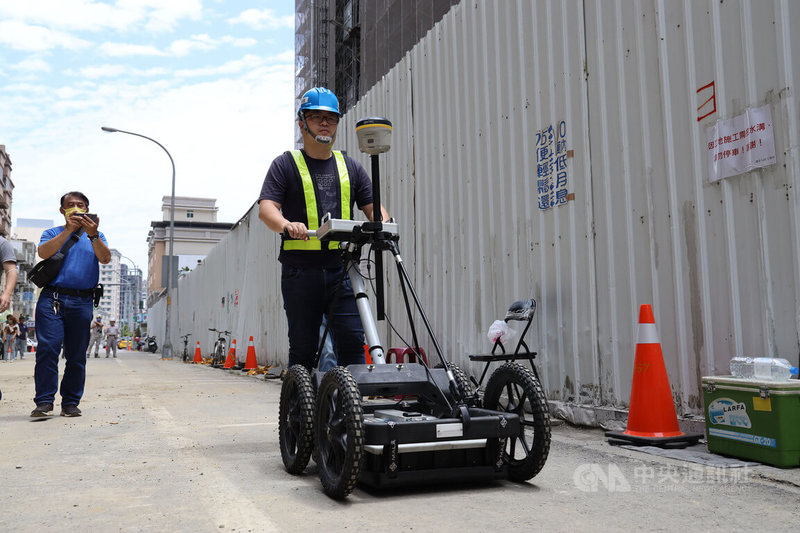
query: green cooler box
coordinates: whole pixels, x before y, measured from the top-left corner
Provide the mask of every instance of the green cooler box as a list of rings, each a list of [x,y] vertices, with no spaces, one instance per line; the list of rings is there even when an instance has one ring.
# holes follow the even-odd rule
[[[712,452],[760,462],[784,468],[800,467],[800,380],[794,379],[781,382],[740,379],[727,376],[710,376],[702,378],[706,423],[707,448]]]

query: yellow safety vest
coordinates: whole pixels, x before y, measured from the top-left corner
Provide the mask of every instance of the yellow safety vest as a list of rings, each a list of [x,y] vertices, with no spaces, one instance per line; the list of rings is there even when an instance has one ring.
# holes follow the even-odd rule
[[[291,154],[301,177],[305,201],[308,226],[308,230],[317,230],[319,226],[319,220],[316,197],[313,182],[303,154],[300,150],[292,150]],[[340,151],[333,151],[340,183],[341,219],[350,219],[350,188],[349,175],[343,155]],[[283,240],[283,249],[292,251],[299,250],[323,250],[322,242],[312,236],[308,241],[296,240]],[[332,250],[338,249],[339,241],[327,241],[327,249]]]

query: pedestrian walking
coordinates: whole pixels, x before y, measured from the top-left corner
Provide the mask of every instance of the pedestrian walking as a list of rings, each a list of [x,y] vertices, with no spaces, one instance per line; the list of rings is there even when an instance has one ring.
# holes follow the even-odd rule
[[[10,314],[6,316],[6,322],[2,329],[2,333],[4,344],[7,348],[9,356],[9,360],[12,361],[16,360],[16,339],[19,333],[19,329],[17,323],[17,319],[14,315]]]
[[[19,332],[15,341],[15,350],[20,353],[20,360],[24,359],[24,354],[26,353],[27,345],[28,332],[29,328],[25,323],[25,318],[22,312],[19,316],[17,324]]]
[[[371,180],[362,166],[355,160],[332,148],[341,115],[337,98],[329,89],[313,88],[304,94],[300,102],[297,119],[303,138],[303,149],[284,152],[273,161],[267,173],[259,199],[259,218],[272,230],[283,235],[279,257],[282,266],[281,287],[288,324],[289,350],[289,365],[302,364],[311,372],[316,354],[323,315],[327,315],[337,364],[342,366],[365,362],[363,330],[349,278],[345,276],[334,309],[325,309],[343,276],[342,256],[337,244],[308,238],[308,230],[318,228],[326,212],[336,219],[352,219],[353,204],[363,211],[368,219],[373,220],[373,204]],[[389,219],[384,209],[383,220]]]
[[[87,359],[90,355],[90,353],[94,348],[94,357],[99,358],[99,351],[103,338],[103,330],[102,317],[98,316],[92,321],[90,328],[90,336],[89,345],[87,351]]]
[[[109,358],[111,352],[113,351],[113,357],[116,358],[117,348],[118,327],[116,326],[114,318],[109,321],[109,326],[105,327],[106,345],[106,358]]]
[[[93,311],[93,304],[98,305],[101,292],[97,287],[99,276],[99,263],[107,264],[112,258],[104,235],[98,229],[99,217],[88,213],[89,200],[82,192],[73,191],[61,196],[59,210],[65,219],[65,224],[43,231],[38,250],[38,255],[44,259],[54,256],[70,238],[75,243],[68,249],[59,272],[51,282],[42,289],[36,307],[35,314],[38,342],[34,375],[36,393],[34,399],[36,407],[31,413],[32,418],[47,416],[52,412],[58,385],[58,357],[62,342],[66,363],[60,387],[62,416],[81,416],[79,406],[84,391],[85,379],[86,352],[89,340],[89,326]]]
[[[0,261],[2,265],[4,276],[4,283],[2,291],[0,294],[0,314],[9,308],[14,289],[17,281],[16,255],[13,246],[4,238],[0,236]],[[6,346],[4,342],[0,342],[0,359],[6,360]]]

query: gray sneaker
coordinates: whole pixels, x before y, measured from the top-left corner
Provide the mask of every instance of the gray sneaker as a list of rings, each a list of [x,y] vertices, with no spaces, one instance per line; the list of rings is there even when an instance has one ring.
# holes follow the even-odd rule
[[[42,417],[46,417],[51,415],[53,410],[53,404],[49,403],[43,403],[41,404],[37,404],[35,409],[31,412],[30,416],[38,418]]]
[[[81,410],[75,405],[62,405],[61,416],[68,417],[77,417],[81,416]]]

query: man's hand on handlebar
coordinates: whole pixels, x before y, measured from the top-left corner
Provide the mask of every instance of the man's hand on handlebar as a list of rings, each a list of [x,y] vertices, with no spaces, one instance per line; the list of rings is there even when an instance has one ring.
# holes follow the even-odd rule
[[[292,239],[301,240],[308,240],[309,237],[308,232],[306,225],[300,222],[288,222],[284,227],[284,234],[288,234]]]

